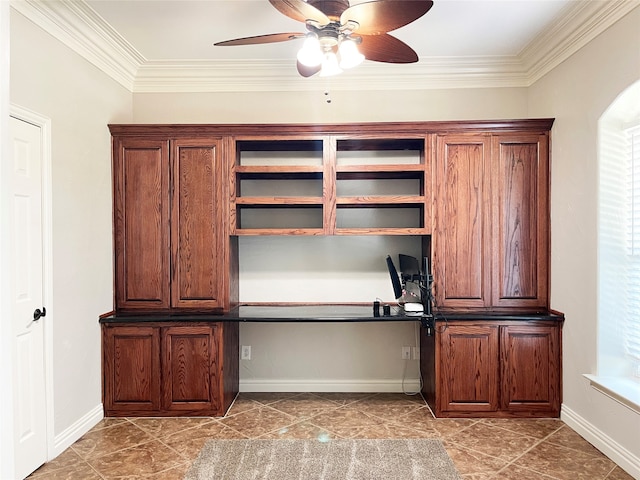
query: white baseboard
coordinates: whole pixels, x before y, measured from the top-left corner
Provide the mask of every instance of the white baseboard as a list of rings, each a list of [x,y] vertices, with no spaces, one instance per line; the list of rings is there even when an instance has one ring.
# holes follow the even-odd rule
[[[240,392],[327,392],[370,393],[415,393],[420,391],[420,379],[394,380],[294,380],[280,379],[258,380],[247,379],[245,380],[240,380],[239,389]]]
[[[99,404],[69,427],[59,434],[55,436],[53,447],[49,449],[49,461],[58,456],[68,448],[101,421],[104,417],[103,405]]]
[[[561,419],[569,426],[628,473],[636,479],[640,480],[640,458],[631,453],[624,447],[616,442],[605,433],[598,429],[575,412],[563,404],[561,411]]]

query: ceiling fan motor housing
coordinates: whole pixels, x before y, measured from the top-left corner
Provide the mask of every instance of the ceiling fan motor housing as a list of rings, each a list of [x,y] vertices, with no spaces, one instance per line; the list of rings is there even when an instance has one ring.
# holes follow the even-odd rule
[[[319,28],[309,24],[307,26],[308,29],[314,33],[317,37],[324,51],[338,45],[341,39],[340,26],[337,22],[333,22],[325,26]]]

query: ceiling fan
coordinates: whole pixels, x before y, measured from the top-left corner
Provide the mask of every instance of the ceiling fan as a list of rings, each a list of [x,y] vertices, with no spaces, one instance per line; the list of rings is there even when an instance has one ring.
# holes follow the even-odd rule
[[[303,46],[297,56],[297,71],[304,77],[309,77],[319,72],[322,77],[340,73],[343,69],[355,66],[365,59],[378,62],[393,63],[413,63],[419,61],[416,52],[408,45],[388,33],[416,20],[429,11],[433,4],[432,0],[374,0],[350,6],[349,0],[268,0],[272,5],[283,14],[306,25],[307,33],[276,33],[235,39],[215,43],[216,46],[229,46],[274,43],[305,38]]]

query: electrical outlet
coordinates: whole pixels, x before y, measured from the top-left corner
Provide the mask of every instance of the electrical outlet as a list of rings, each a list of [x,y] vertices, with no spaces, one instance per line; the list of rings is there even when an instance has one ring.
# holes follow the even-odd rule
[[[413,348],[412,346],[413,354],[413,360],[419,360],[420,358],[420,351],[419,347],[414,346]]]
[[[409,346],[403,346],[402,349],[401,354],[401,358],[407,360],[409,360],[411,357],[411,347]]]
[[[241,348],[241,359],[244,360],[251,360],[251,346],[247,346],[243,345]]]

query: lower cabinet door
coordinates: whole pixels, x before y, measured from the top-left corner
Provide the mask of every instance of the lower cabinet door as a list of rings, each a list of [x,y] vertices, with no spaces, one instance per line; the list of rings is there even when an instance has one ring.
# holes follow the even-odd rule
[[[499,331],[497,326],[465,326],[455,325],[446,327],[440,334],[440,362],[441,376],[438,410],[444,412],[454,412],[472,414],[476,412],[490,412],[497,411],[499,406],[499,395],[498,382],[499,374],[498,355]]]
[[[118,327],[103,327],[104,408],[107,416],[146,414],[159,410],[161,405],[160,380],[160,329],[153,327],[136,327],[116,326]]]
[[[561,402],[561,338],[562,324],[554,322],[542,322],[502,324],[488,321],[471,325],[451,324],[436,330],[436,356],[435,415],[446,417],[559,417]]]
[[[202,326],[178,326],[166,327],[162,329],[162,334],[163,410],[170,412],[182,413],[197,412],[203,415],[217,415],[220,409],[219,380],[216,374],[219,370],[220,364],[218,356],[218,328],[214,325]]]
[[[533,415],[544,413],[550,416],[559,416],[561,398],[560,387],[561,383],[560,350],[560,328],[556,326],[524,326],[503,326],[501,332],[501,353],[502,379],[501,408],[510,412]]]

